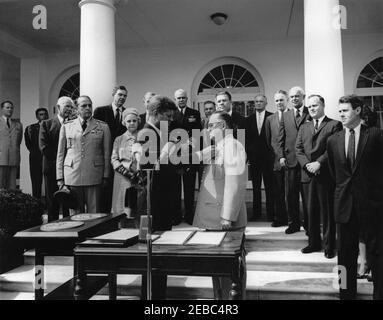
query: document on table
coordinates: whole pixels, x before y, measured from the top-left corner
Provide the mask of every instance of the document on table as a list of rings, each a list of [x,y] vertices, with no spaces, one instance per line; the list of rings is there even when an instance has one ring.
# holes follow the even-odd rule
[[[226,232],[221,232],[201,231],[196,231],[194,235],[187,241],[186,245],[212,245],[219,246],[223,240],[226,234]]]
[[[183,245],[192,235],[195,231],[180,231],[177,230],[173,231],[167,231],[163,232],[159,238],[153,241],[153,244],[158,245],[156,244],[169,245]]]
[[[126,241],[132,238],[134,238],[138,237],[138,233],[139,233],[138,229],[122,229],[115,231],[91,238],[91,240],[95,240],[102,241],[111,242],[115,241],[117,242]]]

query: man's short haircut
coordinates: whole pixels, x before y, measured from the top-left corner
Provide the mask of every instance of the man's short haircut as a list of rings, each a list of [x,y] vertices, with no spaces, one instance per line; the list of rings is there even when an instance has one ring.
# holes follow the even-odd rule
[[[70,104],[74,107],[75,105],[75,103],[70,97],[66,96],[60,96],[58,100],[56,105],[60,106],[61,107],[69,103]]]
[[[38,108],[37,108],[35,112],[36,119],[37,117],[39,112],[43,111],[47,113],[48,115],[48,110],[46,108],[42,107]]]
[[[207,101],[206,101],[203,103],[204,107],[208,104],[213,104],[215,107],[215,102],[210,100],[209,100]]]
[[[286,96],[287,97],[288,97],[288,93],[284,90],[279,90],[275,92],[274,96],[277,94],[281,94]]]
[[[232,98],[231,94],[227,91],[222,91],[218,92],[215,96],[216,99],[219,95],[226,95],[231,102]]]
[[[174,96],[178,93],[185,93],[186,97],[188,97],[187,94],[186,90],[185,90],[181,88],[179,89],[178,89],[174,92]]]
[[[363,102],[357,95],[353,94],[351,95],[347,95],[343,96],[340,98],[338,103],[340,104],[343,103],[350,103],[352,107],[352,109],[355,109],[359,107],[360,107],[362,111],[363,107]]]
[[[8,103],[12,105],[13,106],[15,105],[11,102],[13,101],[7,100],[2,102],[1,103],[1,108],[3,109],[4,108],[6,103]]]
[[[325,100],[321,95],[317,94],[312,94],[306,99],[314,98],[312,97],[317,97],[324,107],[325,103]]]
[[[226,122],[226,126],[228,129],[232,129],[234,128],[234,124],[232,118],[227,112],[223,111],[216,111],[212,114],[217,114],[219,118],[220,119]]]
[[[292,87],[289,91],[289,94],[293,89],[298,91],[301,95],[305,96],[305,92],[302,87],[296,86]]]
[[[93,106],[93,103],[91,99],[88,95],[83,95],[79,96],[75,101],[76,108],[79,104],[78,102],[80,98],[87,98],[91,103]]]
[[[254,100],[258,97],[263,97],[265,101],[266,102],[267,102],[267,98],[264,94],[260,93],[257,93],[254,98]]]
[[[121,85],[117,85],[119,86],[115,86],[112,91],[112,96],[114,96],[117,92],[118,90],[122,90],[126,91],[127,94],[128,92],[125,86]]]
[[[177,108],[173,100],[167,97],[159,95],[154,95],[150,100],[147,109],[150,115],[162,114],[169,110],[173,111],[177,110]]]

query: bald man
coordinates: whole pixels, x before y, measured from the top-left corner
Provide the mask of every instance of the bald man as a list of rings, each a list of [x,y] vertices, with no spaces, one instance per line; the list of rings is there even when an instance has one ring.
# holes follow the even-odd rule
[[[75,107],[73,100],[68,97],[60,97],[57,102],[56,107],[56,115],[50,119],[42,121],[39,134],[39,146],[43,156],[43,170],[45,186],[45,193],[48,210],[48,220],[51,221],[59,219],[59,204],[54,199],[53,195],[58,189],[56,178],[56,161],[59,138],[60,131],[62,124],[70,118]],[[64,216],[69,215],[69,210],[64,207]]]

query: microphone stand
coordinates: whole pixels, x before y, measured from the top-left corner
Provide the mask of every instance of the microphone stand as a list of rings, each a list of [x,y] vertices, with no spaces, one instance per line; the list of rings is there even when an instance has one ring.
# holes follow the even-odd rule
[[[147,203],[147,214],[148,222],[146,239],[147,245],[147,300],[151,300],[152,298],[152,235],[151,237],[152,231],[152,226],[151,203],[151,196],[152,176],[151,171],[152,173],[153,169],[143,169],[143,171],[146,171],[147,183],[147,195],[146,199]]]

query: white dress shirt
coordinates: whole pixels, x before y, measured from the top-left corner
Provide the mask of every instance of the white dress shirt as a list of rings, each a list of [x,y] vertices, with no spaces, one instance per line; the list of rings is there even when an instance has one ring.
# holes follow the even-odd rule
[[[360,122],[358,126],[354,128],[355,142],[355,157],[356,157],[358,145],[359,140],[360,136],[361,124]],[[347,156],[348,149],[348,145],[350,134],[350,129],[346,127],[345,128],[345,148],[346,158]]]
[[[265,115],[265,110],[261,111],[263,112],[257,112],[259,111],[254,112],[256,113],[257,126],[259,135],[261,133],[262,127],[264,121]]]

